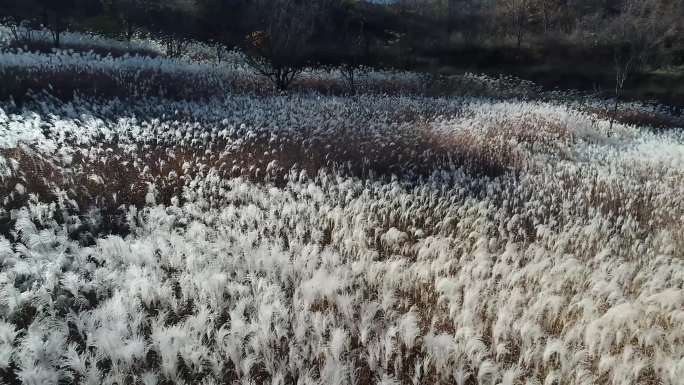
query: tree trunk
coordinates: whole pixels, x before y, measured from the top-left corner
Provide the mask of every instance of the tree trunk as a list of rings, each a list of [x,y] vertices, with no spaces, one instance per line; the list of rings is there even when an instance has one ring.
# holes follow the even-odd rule
[[[610,136],[613,130],[614,121],[616,120],[618,112],[619,104],[619,93],[616,93],[615,101],[614,104],[610,118],[609,123],[609,130],[608,135]]]
[[[448,38],[450,38],[455,29],[454,27],[457,4],[456,5],[456,0],[448,0],[447,8],[448,6],[447,15],[447,28]]]
[[[352,66],[349,71],[350,86],[350,90],[352,94],[356,94],[354,73],[354,69]]]
[[[356,93],[355,84],[355,69],[353,65],[351,64],[345,64],[341,69],[341,71],[342,75],[346,82],[349,88],[349,90],[351,94],[355,94]]]
[[[132,23],[128,22],[126,24],[126,40],[130,43],[132,39],[134,32],[133,26]]]
[[[550,29],[550,12],[549,8],[550,6],[547,1],[543,1],[542,3],[542,7],[543,21],[544,34],[547,35]]]
[[[64,27],[65,30],[65,24],[63,24],[63,22],[61,12],[58,11],[54,13],[54,19],[53,32],[54,44],[56,48],[60,48],[61,42],[61,33]]]
[[[288,76],[288,71],[280,69],[276,70],[276,71],[274,75],[276,88],[280,91],[286,91],[289,85]]]
[[[517,38],[516,45],[517,53],[518,57],[520,56],[523,38],[523,24],[522,16],[518,15],[516,19],[516,40]]]
[[[632,65],[634,58],[632,57],[629,58],[623,66],[617,56],[615,56],[615,68],[616,72],[615,85],[615,101],[612,112],[610,120],[609,129],[609,136],[612,131],[614,122],[617,118],[617,116],[619,105],[619,100],[627,78],[632,70]]]

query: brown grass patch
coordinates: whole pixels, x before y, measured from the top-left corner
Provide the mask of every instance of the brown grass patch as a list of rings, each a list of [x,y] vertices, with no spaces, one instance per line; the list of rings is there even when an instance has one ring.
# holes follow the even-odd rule
[[[0,99],[7,99],[11,97],[18,101],[30,99],[32,95],[44,91],[61,100],[71,100],[76,94],[88,96],[125,99],[130,97],[153,96],[164,97],[174,99],[202,99],[221,95],[228,89],[239,87],[250,86],[239,82],[221,81],[215,82],[214,79],[201,76],[183,76],[155,71],[136,71],[112,73],[103,71],[98,73],[62,71],[53,72],[35,71],[25,68],[10,68],[4,70],[0,76],[0,82],[4,85],[0,90]]]
[[[135,149],[127,151],[115,143],[103,143],[97,148],[76,147],[70,164],[65,165],[47,155],[41,155],[37,150],[19,149],[1,150],[0,155],[18,162],[19,173],[1,182],[0,192],[3,196],[12,198],[6,209],[18,208],[27,203],[28,195],[19,196],[12,191],[17,183],[24,185],[28,193],[37,194],[41,201],[58,201],[57,190],[64,190],[82,214],[93,208],[100,210],[105,220],[113,221],[121,215],[120,206],[145,206],[150,184],[156,189],[156,202],[170,205],[174,196],[182,203],[183,188],[193,179],[205,177],[211,169],[221,178],[243,177],[256,182],[268,182],[283,186],[286,182],[292,169],[305,172],[311,178],[324,169],[335,170],[347,176],[373,178],[394,175],[401,178],[417,179],[441,169],[461,166],[475,173],[494,176],[507,172],[516,161],[514,152],[502,142],[495,142],[495,137],[481,139],[474,136],[460,135],[449,137],[438,135],[426,125],[416,124],[415,131],[402,130],[395,136],[379,137],[375,132],[356,132],[351,128],[323,135],[297,133],[296,138],[310,138],[303,140],[285,136],[273,137],[264,135],[246,139],[240,147],[229,151],[225,142],[218,140],[207,147],[174,146],[163,143],[139,145]]]
[[[618,124],[633,125],[639,127],[649,127],[657,129],[668,129],[684,127],[684,117],[675,117],[663,114],[629,109],[619,109],[614,117],[613,112],[605,109],[595,108],[590,108],[586,111],[597,116],[601,119],[609,120],[612,116]]]

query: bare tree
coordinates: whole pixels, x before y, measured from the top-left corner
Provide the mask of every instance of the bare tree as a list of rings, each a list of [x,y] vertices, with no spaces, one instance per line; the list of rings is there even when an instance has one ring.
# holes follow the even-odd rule
[[[340,71],[352,95],[356,93],[356,75],[362,67],[371,64],[370,43],[372,33],[366,26],[366,22],[361,16],[347,10],[346,15],[339,29],[338,39],[338,51],[335,55],[337,59],[335,64],[339,64]]]
[[[674,32],[675,22],[672,17],[674,9],[666,2],[655,0],[624,0],[619,13],[613,18],[608,21],[608,25],[603,29],[602,38],[604,43],[613,48],[613,55],[615,82],[614,87],[614,103],[610,120],[610,132],[618,112],[619,102],[622,95],[626,80],[633,74],[642,70],[653,57],[659,47],[670,33]]]
[[[359,34],[350,38],[348,42],[346,42],[350,50],[345,53],[346,60],[343,60],[340,66],[340,72],[349,89],[352,94],[356,94],[356,75],[363,64],[362,60],[363,48],[365,45],[365,41],[362,29]],[[362,24],[360,28],[364,28]]]
[[[504,30],[506,34],[513,36],[516,42],[517,51],[520,51],[524,38],[530,27],[533,0],[502,0],[497,2],[496,9],[500,27]]]
[[[117,23],[121,30],[122,35],[127,41],[131,41],[137,29],[149,23],[150,11],[157,4],[148,0],[101,0],[104,9]]]
[[[546,35],[548,35],[554,27],[555,22],[558,17],[563,5],[563,0],[535,0],[533,5],[537,13],[540,20],[543,32]]]
[[[76,16],[79,5],[76,0],[67,0],[58,2],[49,0],[39,0],[37,5],[41,8],[43,25],[49,29],[53,39],[54,46],[58,48],[61,46],[61,39],[62,33],[66,31]]]
[[[256,0],[253,8],[254,16],[258,21],[256,30],[249,34],[246,43],[247,63],[259,74],[267,78],[280,90],[285,90],[310,62],[310,56],[311,50],[310,43],[317,30],[318,17],[324,16],[323,7],[327,1],[322,0],[309,2],[298,0]]]

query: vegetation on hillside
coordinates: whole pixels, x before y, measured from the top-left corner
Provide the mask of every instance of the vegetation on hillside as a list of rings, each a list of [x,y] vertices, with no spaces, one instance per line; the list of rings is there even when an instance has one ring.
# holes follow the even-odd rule
[[[664,79],[656,69],[684,64],[683,4],[673,0],[623,0],[570,2],[557,0],[405,0],[381,4],[348,0],[278,1],[253,0],[49,0],[6,0],[0,7],[0,18],[14,26],[16,45],[32,47],[30,34],[20,33],[21,25],[34,29],[45,28],[51,33],[52,45],[71,48],[62,38],[66,31],[96,32],[129,41],[139,34],[150,34],[162,42],[166,56],[183,56],[189,41],[200,41],[214,46],[217,59],[235,47],[248,54],[255,71],[267,77],[280,89],[286,89],[303,67],[320,66],[344,67],[350,84],[362,66],[420,70],[433,73],[461,71],[507,72],[530,78],[550,87],[594,89],[620,97],[624,86],[632,91],[626,95],[654,97],[669,103],[679,103],[682,84],[676,77]],[[641,90],[635,80],[638,73],[650,73],[655,80]]]

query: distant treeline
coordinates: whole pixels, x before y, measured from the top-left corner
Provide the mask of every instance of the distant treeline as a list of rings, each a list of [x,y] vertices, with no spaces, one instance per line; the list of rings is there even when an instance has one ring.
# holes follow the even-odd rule
[[[455,50],[469,49],[471,54],[477,54],[476,48],[482,49],[483,61],[488,61],[490,65],[507,64],[511,61],[532,63],[542,57],[568,64],[579,62],[591,65],[613,65],[615,50],[626,50],[635,45],[645,43],[637,40],[648,40],[653,49],[649,49],[650,63],[660,65],[669,64],[684,65],[684,1],[678,0],[398,0],[394,7],[400,13],[413,20],[422,30],[408,46],[416,48],[419,53],[446,54]]]
[[[355,69],[364,66],[387,66],[405,68],[428,67],[503,67],[533,65],[584,66],[588,68],[607,68],[616,73],[616,93],[630,73],[639,72],[648,66],[684,65],[684,3],[680,0],[400,0],[383,4],[354,0],[1,0],[0,15],[6,25],[46,28],[52,32],[54,46],[61,46],[60,35],[65,31],[90,31],[129,40],[140,34],[152,35],[164,41],[167,56],[181,56],[187,41],[196,40],[216,45],[219,60],[224,48],[238,47],[246,54],[255,71],[270,78],[279,88],[286,88],[303,67],[329,65],[342,68],[353,86]],[[22,39],[18,28],[16,39]]]

